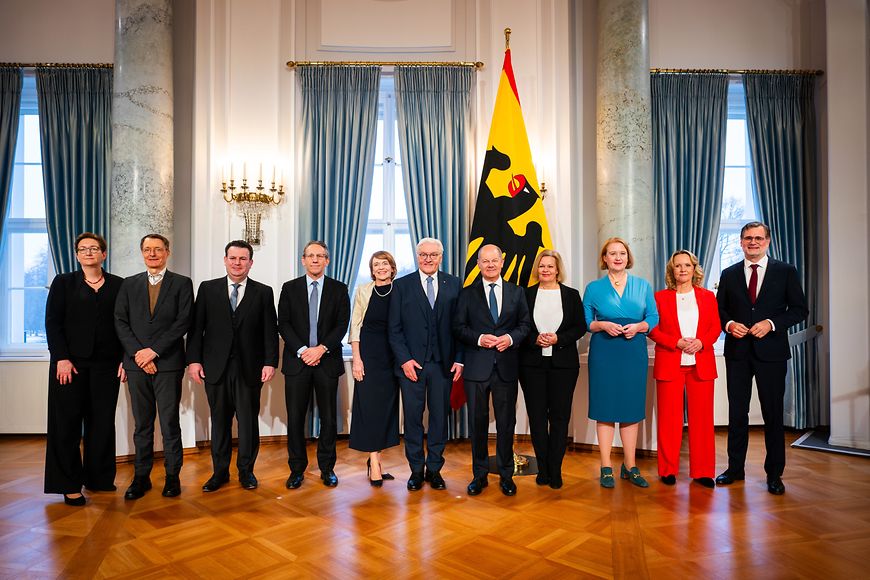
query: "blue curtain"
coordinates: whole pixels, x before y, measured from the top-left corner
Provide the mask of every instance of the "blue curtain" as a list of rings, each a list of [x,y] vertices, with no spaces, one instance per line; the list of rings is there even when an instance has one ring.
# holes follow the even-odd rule
[[[8,210],[12,177],[14,166],[14,158],[17,140],[22,83],[22,70],[17,67],[0,67],[0,242],[3,238],[2,234]]]
[[[36,73],[46,213],[49,242],[56,271],[61,274],[74,271],[77,265],[73,243],[76,236],[83,231],[95,232],[109,239],[111,167],[111,112],[113,73],[111,68],[89,67],[62,68],[38,67]]]
[[[424,237],[433,237],[441,240],[445,248],[442,267],[450,273],[462,277],[467,246],[467,217],[466,204],[470,191],[469,145],[471,122],[471,95],[473,71],[470,67],[437,67],[397,66],[394,73],[399,142],[401,154],[404,164],[403,178],[411,237],[414,242]]]
[[[397,66],[394,73],[399,143],[404,166],[403,178],[411,237],[414,243],[424,237],[434,237],[442,241],[444,248],[442,269],[463,278],[468,230],[466,204],[470,191],[469,143],[471,132],[471,91],[473,84],[473,70],[468,67],[442,67]],[[467,405],[452,413],[448,426],[448,437],[467,437]]]
[[[377,126],[380,66],[312,66],[301,68],[298,73],[302,92],[302,155],[300,171],[300,250],[309,239],[318,239],[327,243],[331,253],[330,275],[352,287],[363,244],[372,182]]]
[[[697,255],[703,267],[713,262],[722,206],[726,137],[728,76],[724,74],[655,74],[651,76],[652,136],[656,221],[658,228],[655,247],[656,265],[654,278],[655,288],[664,288],[665,263],[675,250],[688,249]]]
[[[745,89],[748,133],[754,180],[761,219],[772,228],[771,257],[795,265],[802,278],[810,309],[809,322],[814,325],[817,314],[817,285],[816,224],[814,220],[818,187],[816,141],[815,85],[813,76],[794,74],[744,74],[743,79]],[[786,387],[785,420],[787,425],[797,428],[818,426],[820,414],[820,393],[815,341],[793,344],[789,371],[791,378]],[[805,329],[807,324],[802,324],[792,332]]]

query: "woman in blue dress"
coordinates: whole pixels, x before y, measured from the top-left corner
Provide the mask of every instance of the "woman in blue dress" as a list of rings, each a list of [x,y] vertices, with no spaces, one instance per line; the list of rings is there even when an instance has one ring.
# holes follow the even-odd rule
[[[592,335],[589,350],[589,418],[595,420],[601,459],[600,485],[607,488],[615,487],[610,455],[615,431],[615,424],[619,422],[624,458],[620,473],[621,477],[640,487],[649,487],[635,463],[635,454],[639,422],[645,418],[645,407],[648,360],[646,335],[659,321],[651,285],[644,279],[628,275],[627,270],[633,266],[633,257],[627,243],[619,237],[607,239],[602,248],[599,263],[600,269],[607,271],[607,275],[587,285],[583,298],[587,326]]]

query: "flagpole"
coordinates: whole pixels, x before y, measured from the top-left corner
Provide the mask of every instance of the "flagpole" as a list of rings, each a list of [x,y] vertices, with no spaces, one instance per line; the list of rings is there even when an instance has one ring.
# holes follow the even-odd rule
[[[512,30],[508,27],[504,29],[505,41],[505,49],[506,51],[510,49],[510,37]]]

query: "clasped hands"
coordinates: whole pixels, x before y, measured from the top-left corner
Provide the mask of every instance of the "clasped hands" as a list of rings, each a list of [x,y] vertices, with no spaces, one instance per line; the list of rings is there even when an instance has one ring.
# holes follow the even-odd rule
[[[478,344],[482,347],[487,348],[494,348],[501,352],[503,352],[511,346],[512,340],[510,336],[506,334],[500,336],[496,336],[491,334],[481,334]]]
[[[759,339],[764,337],[772,330],[772,326],[770,320],[764,320],[757,322],[750,327],[738,322],[732,322],[728,332],[735,338],[742,338],[749,335]]]
[[[159,356],[153,349],[146,347],[136,352],[134,359],[135,363],[145,372],[152,375],[157,373],[156,363],[153,361]]]
[[[703,349],[703,343],[697,338],[689,337],[679,338],[676,344],[676,347],[683,352],[690,355],[695,354]]]
[[[609,335],[615,337],[622,335],[627,339],[631,339],[636,335],[641,332],[641,323],[632,323],[624,325],[608,321],[598,321],[598,322],[602,329]]]
[[[556,334],[552,333],[545,332],[539,334],[536,339],[535,342],[536,345],[543,348],[550,347],[558,343],[558,338]]]

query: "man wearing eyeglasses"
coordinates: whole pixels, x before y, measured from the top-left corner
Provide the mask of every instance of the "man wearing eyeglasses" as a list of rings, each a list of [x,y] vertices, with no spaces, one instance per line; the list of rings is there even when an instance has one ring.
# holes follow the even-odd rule
[[[764,464],[769,494],[781,495],[785,492],[782,476],[785,464],[785,447],[783,423],[783,411],[787,362],[791,357],[787,330],[808,317],[808,305],[795,267],[768,257],[767,252],[771,241],[769,226],[759,222],[750,222],[742,227],[740,243],[745,259],[722,271],[717,294],[720,317],[726,334],[725,351],[727,386],[729,405],[728,468],[715,479],[719,485],[728,485],[745,478],[744,464],[748,445],[748,418],[753,376],[756,382],[764,422],[766,457]]]
[[[317,451],[317,459],[323,483],[328,487],[335,487],[339,481],[334,471],[336,456],[338,379],[344,372],[341,341],[347,331],[350,318],[350,303],[347,285],[323,274],[330,261],[327,245],[321,241],[310,241],[304,246],[301,262],[306,274],[284,284],[279,298],[278,315],[278,329],[284,341],[282,372],[285,376],[285,396],[287,411],[287,435],[288,462],[291,472],[286,484],[287,489],[295,489],[301,486],[308,463],[305,434],[305,419],[313,389],[319,413],[320,429]]]
[[[182,378],[186,364],[184,338],[192,322],[193,306],[193,288],[190,278],[168,271],[167,264],[170,254],[169,239],[153,232],[143,237],[139,245],[147,271],[125,279],[120,288],[115,308],[116,331],[125,351],[123,365],[127,373],[132,412],[135,424],[133,437],[135,449],[134,479],[125,493],[125,499],[132,500],[140,498],[151,488],[150,473],[152,469],[155,414],[159,417],[164,451],[165,483],[162,493],[166,498],[181,494],[179,474],[182,464],[182,443],[179,416]]]
[[[418,270],[395,281],[393,285],[394,296],[390,303],[388,338],[398,365],[396,371],[400,384],[404,414],[404,435],[405,451],[411,472],[407,485],[409,491],[419,491],[427,480],[435,490],[446,490],[446,484],[440,472],[444,462],[443,453],[447,439],[451,385],[462,376],[462,351],[454,342],[451,332],[451,324],[461,286],[460,280],[455,276],[439,271],[443,256],[443,245],[438,239],[422,238],[416,246]],[[423,417],[428,402],[428,434],[425,448]]]

